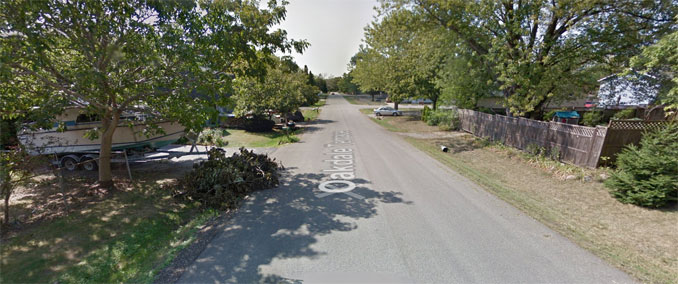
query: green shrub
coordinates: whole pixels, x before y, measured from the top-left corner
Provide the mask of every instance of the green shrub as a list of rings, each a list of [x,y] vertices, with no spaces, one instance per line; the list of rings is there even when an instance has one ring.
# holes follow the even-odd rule
[[[631,119],[635,118],[636,109],[626,109],[624,110],[622,110],[615,113],[612,118],[615,119],[619,120],[620,119]]]
[[[602,111],[591,111],[583,114],[582,120],[582,124],[588,126],[594,127],[598,125],[602,124],[604,116]]]
[[[433,126],[437,125],[442,130],[451,130],[458,129],[459,125],[459,118],[457,110],[442,110],[428,111],[426,121],[428,125]]]
[[[268,132],[272,130],[275,124],[276,123],[271,120],[267,119],[266,117],[260,116],[254,116],[253,118],[245,119],[243,127],[245,131],[252,132]]]
[[[545,113],[542,120],[545,121],[551,121],[556,113],[557,112],[561,110],[552,110]]]
[[[666,205],[670,202],[678,200],[678,124],[673,124],[663,129],[645,134],[640,143],[640,147],[632,145],[623,150],[617,157],[617,169],[605,183],[611,190],[611,194],[623,203],[629,203],[647,207],[661,207]]]
[[[227,157],[223,151],[216,149],[210,150],[208,160],[194,166],[193,170],[185,175],[179,182],[174,191],[174,197],[200,202],[202,206],[221,210],[235,207],[241,199],[253,191],[276,187],[279,183],[277,170],[279,166],[277,162],[266,155],[260,155],[240,147],[240,152],[235,154],[231,157]]]
[[[206,145],[222,147],[228,145],[228,141],[223,138],[228,135],[227,131],[223,129],[213,128],[207,128],[199,134],[197,139],[197,143],[201,145]]]
[[[429,106],[424,106],[424,107],[421,114],[422,114],[421,119],[426,122],[428,119],[429,115],[431,111],[431,108],[427,107]]]

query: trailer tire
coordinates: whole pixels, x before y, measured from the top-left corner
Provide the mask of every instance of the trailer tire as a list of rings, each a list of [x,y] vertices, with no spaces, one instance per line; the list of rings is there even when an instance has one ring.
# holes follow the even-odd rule
[[[61,159],[61,167],[62,167],[69,171],[74,171],[78,169],[78,162],[75,158],[69,157],[65,157]]]
[[[82,168],[87,171],[94,171],[98,169],[98,165],[96,161],[93,159],[89,157],[84,157],[81,161]]]

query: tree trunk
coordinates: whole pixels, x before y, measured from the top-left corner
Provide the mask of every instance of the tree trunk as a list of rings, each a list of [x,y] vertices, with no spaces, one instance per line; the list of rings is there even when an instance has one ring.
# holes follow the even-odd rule
[[[8,224],[9,222],[9,213],[10,215],[9,208],[9,202],[11,194],[11,184],[3,182],[2,187],[7,187],[3,189],[4,197],[4,221],[3,219],[4,224]]]
[[[114,112],[107,113],[102,120],[103,126],[103,132],[101,138],[101,146],[99,156],[99,186],[103,188],[112,188],[113,186],[111,166],[112,139],[119,121],[119,112],[113,111]]]
[[[399,102],[395,102],[394,100],[394,106],[395,110],[399,110],[398,109]]]
[[[9,223],[9,202],[10,196],[8,193],[5,197],[4,202],[4,223],[7,224]]]
[[[436,98],[432,100],[432,108],[434,111],[437,110],[437,104],[438,98]]]
[[[375,94],[373,93],[371,93],[371,101],[375,101]]]
[[[512,88],[508,88],[504,90],[503,91],[503,92],[506,102],[508,102],[508,100],[513,93],[512,89],[511,91],[510,89]],[[506,116],[511,117],[513,117],[512,116],[509,105],[505,107]]]

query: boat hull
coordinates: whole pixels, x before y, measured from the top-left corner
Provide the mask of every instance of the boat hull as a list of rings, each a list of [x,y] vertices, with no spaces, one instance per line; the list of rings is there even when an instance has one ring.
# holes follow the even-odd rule
[[[72,153],[95,152],[100,151],[101,141],[100,137],[93,140],[85,138],[85,133],[101,125],[96,123],[87,123],[81,125],[70,127],[65,131],[59,133],[56,129],[26,132],[19,135],[19,141],[28,149],[29,153],[36,155],[41,154],[61,154]],[[146,125],[139,123],[131,125],[125,124],[117,127],[113,137],[112,146],[112,150],[118,150],[140,148],[149,148],[156,149],[174,142],[183,136],[185,128],[180,124],[176,122],[161,122],[157,124],[159,128],[163,129],[164,133],[155,135],[145,135]]]

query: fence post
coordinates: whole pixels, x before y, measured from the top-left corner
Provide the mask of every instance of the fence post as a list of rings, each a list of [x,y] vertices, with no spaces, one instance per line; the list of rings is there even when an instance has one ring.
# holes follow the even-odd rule
[[[497,141],[496,137],[497,129],[497,119],[496,114],[491,116],[492,118],[492,124],[493,124],[491,136],[491,140],[493,141]]]
[[[596,145],[598,128],[596,126],[593,131],[593,135],[590,140],[590,143],[589,148],[587,152],[587,163],[586,161],[587,166],[591,168],[595,168],[597,163],[597,160],[592,163],[592,158],[597,155],[593,155],[593,150],[595,143]]]

